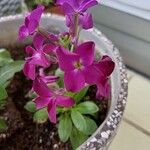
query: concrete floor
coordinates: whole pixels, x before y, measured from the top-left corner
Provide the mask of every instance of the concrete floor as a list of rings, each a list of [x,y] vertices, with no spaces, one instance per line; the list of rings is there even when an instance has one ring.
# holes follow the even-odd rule
[[[109,150],[149,150],[150,148],[150,80],[134,72],[130,71],[128,71],[129,81],[129,92],[127,105],[124,116],[123,120],[118,131],[118,133],[114,140],[110,146]]]

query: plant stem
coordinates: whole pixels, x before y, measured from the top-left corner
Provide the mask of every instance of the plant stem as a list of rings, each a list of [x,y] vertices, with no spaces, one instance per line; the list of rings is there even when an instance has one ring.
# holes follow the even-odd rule
[[[75,29],[74,27],[75,31],[73,32],[75,32],[72,38],[73,41],[74,39],[75,38],[76,38],[75,41],[71,46],[71,51],[72,51],[76,48],[78,43],[80,30],[79,21],[79,16],[80,15],[76,14],[74,16],[74,21]]]
[[[79,35],[78,34],[79,21],[79,18],[78,14],[75,14],[74,18],[75,30],[75,36]]]

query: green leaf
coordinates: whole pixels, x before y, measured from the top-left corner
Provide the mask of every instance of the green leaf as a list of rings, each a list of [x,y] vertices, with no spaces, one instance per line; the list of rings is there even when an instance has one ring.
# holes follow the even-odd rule
[[[59,87],[63,87],[64,85],[63,76],[64,78],[64,72],[62,71],[58,68],[55,72],[55,75],[59,77],[60,77],[60,78],[57,83],[58,83]]]
[[[74,150],[78,148],[82,143],[88,139],[88,136],[79,131],[74,127],[73,127],[70,137],[70,139],[72,146]]]
[[[85,116],[84,119],[85,117],[87,127],[86,130],[85,134],[90,135],[91,135],[95,132],[98,127],[94,120],[90,119],[90,118]]]
[[[77,110],[82,114],[93,114],[99,111],[99,109],[97,105],[93,102],[89,101],[88,101],[81,103],[74,108]]]
[[[61,141],[63,142],[67,142],[67,141],[69,138],[71,134],[72,130],[72,123],[71,119],[69,115],[64,115],[61,119],[58,126],[58,133]]]
[[[74,124],[76,128],[80,131],[84,132],[86,129],[86,121],[82,115],[81,113],[74,109],[72,109],[71,112],[71,117]]]
[[[30,91],[24,96],[26,97],[31,99],[31,100],[37,97],[37,94],[35,92],[31,91]]]
[[[53,0],[35,0],[35,3],[38,4],[42,4],[47,6],[48,4],[53,2]]]
[[[7,81],[3,84],[4,89],[5,88],[7,88],[7,87],[10,83],[12,81],[9,80]]]
[[[41,124],[46,122],[48,118],[47,110],[45,107],[44,109],[38,110],[38,111],[34,113],[33,120],[38,123]]]
[[[55,75],[59,77],[63,77],[64,76],[64,72],[59,69],[61,68],[59,68],[55,71]]]
[[[0,100],[6,99],[7,97],[8,96],[6,91],[5,88],[2,88],[4,87],[0,85]]]
[[[10,53],[5,49],[0,49],[0,67],[11,62],[13,62],[13,58],[12,60]]]
[[[70,92],[66,92],[65,95],[66,96],[74,98],[75,94],[75,93]]]
[[[29,102],[28,101],[24,107],[26,110],[32,113],[34,113],[36,111],[36,107],[34,102],[30,101]]]
[[[4,100],[0,100],[0,110],[1,110],[5,109],[6,101],[7,103],[6,99],[2,99]]]
[[[0,118],[0,131],[6,130],[7,128],[7,126],[4,119]]]
[[[57,107],[57,114],[59,114],[63,112],[63,108],[59,107]]]
[[[90,87],[86,87],[79,92],[80,93],[75,94],[74,98],[77,103],[84,98],[89,88]]]
[[[0,85],[3,85],[5,82],[13,77],[15,73],[21,71],[23,67],[24,61],[14,61],[16,62],[12,62],[7,65],[5,65],[5,66],[0,68]]]

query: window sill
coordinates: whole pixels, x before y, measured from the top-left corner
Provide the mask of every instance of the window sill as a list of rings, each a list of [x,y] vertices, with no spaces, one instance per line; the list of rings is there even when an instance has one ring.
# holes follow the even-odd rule
[[[137,2],[137,0],[125,0],[127,1],[121,0],[99,0],[102,5],[109,7],[125,12],[129,14],[131,14],[144,19],[149,20],[150,20],[150,1],[146,0],[142,0],[142,3],[141,1]]]

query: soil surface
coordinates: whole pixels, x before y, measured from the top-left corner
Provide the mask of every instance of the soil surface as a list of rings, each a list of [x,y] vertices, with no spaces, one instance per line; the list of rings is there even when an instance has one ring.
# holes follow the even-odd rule
[[[0,110],[0,116],[2,116],[6,121],[8,126],[8,130],[2,133],[0,133],[0,150],[71,150],[71,144],[69,143],[63,143],[59,140],[56,126],[55,126],[49,122],[49,121],[44,124],[38,125],[33,122],[32,115],[24,109],[24,106],[28,100],[30,99],[25,96],[31,88],[32,84],[32,82],[26,79],[26,78],[21,71],[15,75],[7,89],[9,97],[7,98],[7,102],[4,110]],[[104,99],[100,100],[96,100],[95,96],[96,94],[96,87],[94,86],[89,88],[89,90],[84,100],[92,100],[97,103],[100,107],[100,110],[98,119],[97,124],[100,125],[106,117],[108,108],[108,101]],[[11,48],[11,53],[13,58],[17,60],[19,59],[23,59],[25,56],[24,51],[21,49],[24,49],[19,47],[17,48]]]

